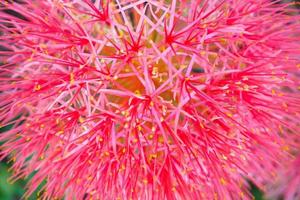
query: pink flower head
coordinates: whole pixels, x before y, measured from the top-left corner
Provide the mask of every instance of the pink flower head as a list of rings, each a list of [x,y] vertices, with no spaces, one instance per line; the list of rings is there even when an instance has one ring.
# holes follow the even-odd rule
[[[1,158],[11,156],[14,161],[12,181],[36,173],[28,184],[27,197],[45,180],[47,181],[39,194],[46,199],[58,198],[73,199],[197,199],[251,199],[246,181],[250,180],[263,189],[274,176],[284,162],[292,157],[289,150],[290,136],[294,137],[300,130],[298,122],[300,107],[299,83],[300,51],[299,37],[300,31],[299,17],[291,4],[278,4],[279,1],[261,0],[115,0],[97,1],[83,0],[24,0],[18,3],[7,1],[1,3],[0,12],[1,47],[0,56],[3,63],[0,69],[0,121],[3,126],[13,125],[11,130],[1,134],[0,140],[6,142],[2,145]]]

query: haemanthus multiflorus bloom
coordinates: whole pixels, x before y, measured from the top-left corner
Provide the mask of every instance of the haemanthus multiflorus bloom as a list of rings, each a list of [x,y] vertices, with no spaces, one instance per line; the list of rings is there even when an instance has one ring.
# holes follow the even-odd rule
[[[47,180],[39,195],[46,199],[58,198],[75,199],[251,199],[248,189],[249,179],[265,191],[277,176],[277,171],[285,167],[297,153],[299,127],[298,120],[300,107],[299,96],[299,16],[291,4],[282,4],[278,1],[260,0],[149,0],[96,1],[80,0],[24,0],[20,2],[6,1],[1,3],[0,28],[1,32],[0,111],[1,126],[13,125],[11,129],[0,136],[0,140],[5,142],[1,148],[1,158],[9,156],[14,160],[12,181],[36,172],[29,183],[26,195],[30,195],[42,181]]]

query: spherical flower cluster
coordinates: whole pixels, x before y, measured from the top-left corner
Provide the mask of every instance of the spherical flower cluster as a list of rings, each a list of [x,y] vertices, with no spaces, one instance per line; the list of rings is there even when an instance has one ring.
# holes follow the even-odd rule
[[[249,180],[265,191],[284,165],[294,158],[298,149],[294,149],[300,129],[299,124],[300,102],[299,88],[300,48],[300,18],[292,4],[284,4],[276,0],[97,0],[24,0],[16,2],[8,0],[0,3],[0,55],[2,64],[0,68],[0,125],[13,127],[0,135],[2,142],[0,158],[10,156],[14,164],[12,181],[34,174],[28,185],[26,196],[30,195],[42,182],[46,182],[39,194],[44,199],[63,198],[72,199],[250,199]],[[293,184],[294,198],[300,190]]]

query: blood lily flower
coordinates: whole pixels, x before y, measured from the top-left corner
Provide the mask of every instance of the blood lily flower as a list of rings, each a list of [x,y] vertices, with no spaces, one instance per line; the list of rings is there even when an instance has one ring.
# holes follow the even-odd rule
[[[77,199],[252,199],[247,187],[249,180],[264,190],[275,175],[277,170],[294,155],[290,151],[290,137],[298,137],[300,104],[299,86],[300,20],[292,4],[281,4],[277,1],[263,0],[146,0],[97,0],[93,1],[85,0],[23,0],[19,2],[7,1],[0,4],[1,59],[0,78],[0,121],[2,126],[13,126],[10,130],[0,135],[0,140],[4,142],[1,148],[1,158],[10,156],[14,163],[12,167],[14,174],[11,181],[34,174],[29,183],[25,196],[29,196],[41,183],[45,182],[39,195],[46,199],[58,198]]]

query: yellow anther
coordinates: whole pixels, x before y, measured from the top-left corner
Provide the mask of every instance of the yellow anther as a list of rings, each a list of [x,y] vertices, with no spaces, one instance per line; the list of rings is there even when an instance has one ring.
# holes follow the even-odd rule
[[[224,38],[220,38],[219,41],[221,42],[225,42],[228,41]]]
[[[98,191],[94,190],[93,190],[89,193],[92,195],[93,195]]]
[[[81,183],[81,179],[79,178],[77,179],[76,180],[77,185],[78,184]]]
[[[125,72],[130,72],[130,69],[129,68],[125,68]]]
[[[41,89],[41,85],[40,84],[36,84],[38,85],[35,85],[34,89],[35,91],[39,91]]]
[[[283,133],[283,129],[282,125],[278,125],[278,126],[280,133]]]
[[[149,39],[149,43],[152,44],[154,43],[152,39]]]
[[[232,113],[229,113],[229,112],[225,114],[229,117],[233,117]]]
[[[104,154],[105,156],[109,156],[110,154],[107,150]]]
[[[170,18],[170,13],[166,13],[165,18],[168,19]]]
[[[152,132],[155,132],[156,128],[153,126],[151,129]]]
[[[147,137],[151,140],[155,137],[153,136],[155,135],[151,134]]]
[[[218,200],[219,198],[218,199],[218,194],[216,193],[214,193],[214,200]]]
[[[138,131],[141,131],[142,129],[141,125],[138,125],[137,127]]]
[[[278,93],[279,98],[280,97],[284,96],[284,94],[282,93]]]
[[[135,90],[134,94],[135,92],[135,95],[140,96],[141,96],[141,92],[139,90]]]
[[[16,161],[16,157],[15,156],[11,158],[9,162],[11,161],[14,162]]]
[[[151,154],[150,157],[150,159],[154,159],[158,157],[157,156],[156,154]]]
[[[204,51],[200,51],[200,55],[202,55],[202,56],[206,54],[206,52]]]
[[[60,135],[65,132],[62,130],[58,131],[56,134],[56,135]]]
[[[158,75],[158,67],[153,67],[152,71],[152,75],[153,77],[157,77]]]
[[[148,184],[148,180],[147,179],[143,179],[143,183],[146,184]]]
[[[75,81],[74,77],[74,73],[72,71],[70,74],[70,84],[73,85]]]
[[[79,120],[80,123],[83,123],[84,122],[84,118],[80,116],[78,120]]]
[[[161,135],[159,138],[158,136],[158,142],[162,144],[163,144],[165,140],[164,139]]]
[[[167,112],[167,107],[166,106],[162,106],[162,114],[165,116]]]
[[[127,110],[125,111],[121,111],[121,114],[125,116],[126,118],[129,114],[129,111]]]
[[[227,181],[222,177],[220,180],[220,182],[222,185],[226,185],[227,183]]]
[[[240,191],[242,192],[239,192],[239,196],[243,198],[245,196],[244,192]]]
[[[276,92],[273,88],[272,90],[272,94],[275,95],[276,93]]]
[[[120,171],[124,171],[126,168],[124,164],[122,164],[119,170]]]
[[[124,32],[121,30],[119,30],[119,34],[121,38],[122,37],[124,36]]]
[[[246,91],[249,91],[249,86],[248,85],[244,85],[244,88],[242,88]]]
[[[98,136],[96,137],[97,141],[102,142],[103,140],[104,139],[100,136]]]
[[[201,122],[200,124],[200,127],[203,128],[204,128],[204,126]]]
[[[136,139],[135,137],[133,140],[134,143],[137,143],[138,141],[137,137]]]
[[[41,48],[46,48],[48,46],[46,44],[42,43],[38,46]]]
[[[224,155],[222,155],[222,158],[225,160],[227,160],[227,157]]]
[[[154,105],[154,104],[151,100],[150,105],[152,108]]]
[[[286,145],[282,147],[282,150],[285,151],[289,151],[290,150],[289,146]]]

